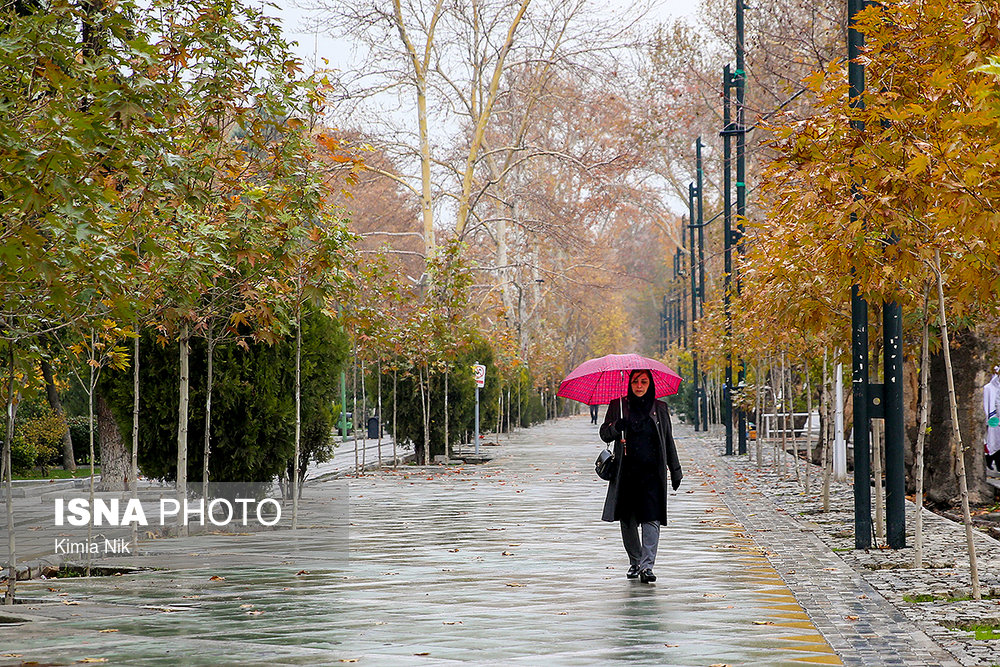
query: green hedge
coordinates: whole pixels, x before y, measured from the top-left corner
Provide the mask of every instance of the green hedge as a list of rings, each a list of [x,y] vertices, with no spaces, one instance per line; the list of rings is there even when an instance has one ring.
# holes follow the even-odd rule
[[[246,350],[234,344],[220,345],[214,354],[214,385],[212,399],[212,445],[208,475],[213,482],[269,482],[291,465],[294,451],[294,337],[274,345],[252,344]],[[164,348],[147,335],[140,342],[140,402],[139,465],[144,475],[172,481],[176,476],[179,364],[177,343]],[[339,390],[338,375],[347,355],[348,343],[340,324],[321,314],[307,316],[303,328],[302,373],[302,461],[329,456],[333,423],[332,402]],[[188,481],[201,481],[202,473],[207,355],[205,341],[194,338],[191,346],[188,427]],[[120,373],[108,372],[102,379],[101,390],[105,392],[126,441],[130,441],[133,397],[131,369]]]

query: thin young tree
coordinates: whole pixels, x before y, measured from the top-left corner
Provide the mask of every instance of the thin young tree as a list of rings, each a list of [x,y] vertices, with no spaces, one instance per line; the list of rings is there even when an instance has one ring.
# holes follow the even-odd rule
[[[914,567],[918,569],[923,568],[923,554],[924,536],[923,523],[924,491],[924,451],[928,427],[929,407],[930,402],[929,389],[930,361],[929,350],[930,306],[930,296],[931,282],[927,281],[924,287],[924,302],[922,314],[921,356],[920,367],[920,397],[917,438],[913,473],[915,485],[914,558]]]
[[[958,411],[953,371],[951,361],[945,300],[943,274],[940,259],[940,249],[935,249],[933,262],[930,267],[937,279],[939,325],[940,325],[951,416],[953,438],[955,442],[956,466],[970,567],[973,599],[982,600],[978,570],[974,535],[969,504],[968,486],[966,481],[965,454],[958,417]]]

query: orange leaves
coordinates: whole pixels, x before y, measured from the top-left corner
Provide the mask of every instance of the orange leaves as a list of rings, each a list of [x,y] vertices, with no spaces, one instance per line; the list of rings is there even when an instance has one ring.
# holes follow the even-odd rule
[[[748,237],[744,290],[738,309],[772,325],[757,328],[775,338],[784,326],[802,323],[816,332],[826,325],[823,310],[831,314],[841,311],[851,282],[857,281],[868,298],[912,299],[927,274],[926,262],[936,248],[944,252],[956,311],[967,311],[990,292],[984,262],[1000,254],[996,225],[1000,198],[1000,138],[996,131],[1000,114],[1000,58],[978,68],[980,47],[972,36],[983,30],[998,30],[1000,19],[940,0],[872,6],[858,18],[868,43],[866,108],[850,109],[840,65],[809,77],[806,83],[816,95],[816,114],[773,130],[775,158],[766,171],[761,200],[766,212]],[[849,126],[852,118],[865,122],[864,132]],[[894,234],[896,244],[886,244]]]

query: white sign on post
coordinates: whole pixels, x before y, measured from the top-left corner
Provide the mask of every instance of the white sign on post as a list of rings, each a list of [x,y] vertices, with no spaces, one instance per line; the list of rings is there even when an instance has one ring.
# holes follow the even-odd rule
[[[486,370],[486,366],[482,365],[473,365],[474,376],[476,383],[477,387],[483,388],[485,384]]]

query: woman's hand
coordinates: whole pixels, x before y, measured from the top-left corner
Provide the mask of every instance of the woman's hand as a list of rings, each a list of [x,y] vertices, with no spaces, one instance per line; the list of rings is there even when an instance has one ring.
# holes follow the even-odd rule
[[[627,421],[621,418],[620,418],[615,421],[614,426],[613,426],[615,430],[624,435],[627,424]]]

